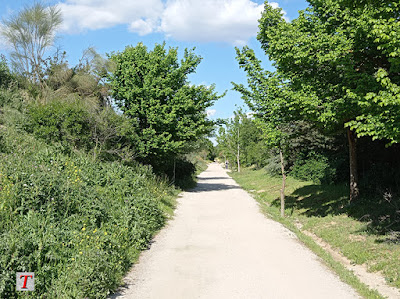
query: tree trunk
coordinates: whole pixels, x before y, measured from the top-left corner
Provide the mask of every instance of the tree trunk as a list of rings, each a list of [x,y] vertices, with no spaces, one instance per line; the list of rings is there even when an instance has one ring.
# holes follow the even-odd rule
[[[240,131],[238,127],[238,138],[237,153],[237,161],[238,173],[240,173]]]
[[[285,215],[285,186],[286,178],[284,166],[284,161],[283,154],[281,149],[279,149],[280,153],[281,168],[282,176],[282,187],[280,191],[280,195],[281,211],[281,217],[284,217]]]
[[[176,159],[174,158],[173,173],[173,183],[175,183],[176,177]]]
[[[347,131],[348,140],[349,144],[349,153],[350,175],[350,201],[354,201],[359,195],[358,179],[357,162],[357,155],[356,138],[355,133],[348,128]]]

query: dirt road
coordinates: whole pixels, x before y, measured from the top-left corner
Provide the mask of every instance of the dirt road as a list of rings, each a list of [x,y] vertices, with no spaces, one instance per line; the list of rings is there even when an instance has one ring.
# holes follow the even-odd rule
[[[126,279],[126,286],[111,298],[165,299],[217,298],[222,299],[291,298],[333,298],[338,299],[359,298],[355,291],[341,281],[321,263],[313,253],[302,245],[292,233],[279,224],[262,215],[255,200],[232,180],[218,164],[214,163],[209,166],[207,170],[200,175],[197,188],[190,192],[184,192],[180,198],[175,217],[169,224],[155,239],[150,250],[143,253],[138,263]]]

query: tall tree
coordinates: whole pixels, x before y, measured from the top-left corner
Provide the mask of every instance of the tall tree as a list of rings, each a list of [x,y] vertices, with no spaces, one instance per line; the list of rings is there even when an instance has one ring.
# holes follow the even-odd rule
[[[214,101],[223,96],[217,95],[214,86],[208,87],[203,85],[195,86],[188,81],[188,75],[194,72],[202,59],[194,54],[193,50],[185,49],[183,57],[179,62],[177,48],[165,49],[165,44],[157,44],[151,52],[141,42],[136,47],[127,47],[122,53],[113,53],[110,58],[116,63],[116,69],[110,76],[110,85],[112,89],[112,95],[120,109],[130,118],[134,121],[136,133],[140,140],[136,146],[138,158],[144,162],[156,165],[187,151],[190,143],[199,137],[212,131],[214,123],[208,119],[205,110],[212,105]]]
[[[387,138],[393,142],[400,141],[398,114],[390,110],[399,111],[398,92],[392,88],[400,83],[398,50],[400,49],[398,39],[389,40],[387,36],[390,30],[398,31],[399,5],[398,1],[383,1],[377,6],[371,1],[323,0],[309,0],[310,8],[300,13],[298,18],[289,23],[285,22],[280,9],[274,9],[266,2],[264,11],[260,20],[260,29],[258,40],[280,74],[288,81],[297,94],[292,100],[302,112],[304,118],[315,123],[328,130],[336,130],[347,127],[350,164],[350,200],[357,198],[359,193],[357,169],[357,135],[368,135],[374,138]],[[387,93],[393,94],[390,100],[386,97]]]
[[[234,154],[231,149],[229,141],[228,141],[230,137],[227,133],[225,127],[220,122],[219,126],[220,125],[216,139],[218,146],[217,145],[218,154],[219,156],[224,158],[225,163],[229,162],[229,160],[234,159]]]
[[[229,159],[234,159],[238,170],[239,174],[241,170],[241,162],[242,156],[241,156],[244,145],[244,136],[242,133],[242,131],[245,120],[247,116],[240,107],[237,111],[234,111],[234,115],[232,118],[224,120],[221,123],[222,126],[217,137],[217,141],[221,150],[222,150],[224,155]]]
[[[12,51],[11,55],[13,64],[16,70],[27,76],[31,83],[42,84],[43,74],[41,67],[46,50],[52,46],[56,30],[62,23],[62,18],[60,10],[55,6],[48,7],[40,3],[36,3],[31,6],[24,8],[21,12],[7,19],[4,19],[1,34],[12,46]]]
[[[241,93],[244,100],[252,110],[258,125],[262,129],[266,146],[270,148],[275,148],[279,150],[282,180],[282,185],[280,194],[281,208],[281,216],[284,218],[285,204],[286,171],[285,167],[284,154],[288,146],[288,140],[287,127],[290,126],[290,122],[294,119],[295,114],[287,111],[293,111],[291,104],[291,99],[292,93],[287,84],[279,75],[264,70],[261,65],[261,61],[256,58],[254,51],[245,46],[242,50],[236,49],[239,66],[245,70],[247,74],[248,89],[242,84],[232,83],[235,90]]]

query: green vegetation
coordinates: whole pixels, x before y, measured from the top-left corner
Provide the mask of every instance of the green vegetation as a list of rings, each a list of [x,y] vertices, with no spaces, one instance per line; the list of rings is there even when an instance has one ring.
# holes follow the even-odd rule
[[[11,54],[13,67],[19,73],[23,75],[32,83],[36,83],[43,87],[42,83],[44,79],[43,64],[45,52],[53,43],[56,29],[60,26],[62,22],[61,11],[55,6],[47,7],[37,1],[33,6],[24,8],[21,12],[3,21],[2,35],[13,47]]]
[[[400,287],[399,241],[400,221],[400,130],[399,111],[400,89],[399,2],[393,1],[308,0],[310,7],[289,23],[284,20],[280,9],[274,9],[266,2],[259,28],[258,40],[276,68],[274,72],[265,71],[251,48],[236,49],[239,65],[247,74],[248,86],[232,83],[252,110],[252,117],[239,109],[231,120],[224,120],[217,139],[219,144],[216,150],[207,138],[216,124],[207,119],[206,109],[222,96],[215,93],[214,86],[191,85],[187,77],[195,71],[202,58],[186,48],[180,60],[177,48],[167,48],[165,43],[148,50],[141,42],[104,58],[91,48],[85,51],[78,65],[68,66],[65,52],[58,51],[52,56],[46,57],[62,19],[59,9],[36,4],[3,21],[1,36],[13,45],[10,64],[0,55],[0,274],[0,297],[63,298],[103,298],[118,286],[125,272],[172,212],[178,187],[193,188],[195,171],[204,168],[205,162],[218,156],[230,162],[231,168],[240,172],[242,166],[255,168],[233,175],[246,189],[258,191],[256,196],[267,213],[296,231],[295,223],[324,239],[356,263],[366,264],[371,271],[381,271],[392,285]],[[16,271],[34,271],[37,279],[35,293],[16,294],[14,282]],[[300,238],[313,247],[343,277],[367,297],[377,295],[369,291],[299,232]]]
[[[247,167],[254,164],[257,167],[263,167],[269,156],[269,149],[265,146],[265,142],[261,130],[250,117],[240,109],[234,112],[234,118],[229,120],[220,120],[221,124],[216,138],[218,145],[216,149],[216,155],[224,161],[228,161],[232,169],[238,170],[240,164],[241,165]]]
[[[236,132],[252,126],[256,128],[247,136],[242,137],[241,144],[251,147],[242,152],[236,164],[249,166],[243,172],[231,174],[246,189],[252,191],[266,213],[298,233],[301,239],[318,251],[299,230],[296,225],[317,235],[337,249],[355,263],[366,265],[370,271],[380,271],[393,286],[400,287],[399,241],[400,229],[399,112],[399,42],[395,35],[399,30],[399,3],[395,1],[358,1],[336,0],[329,1],[309,0],[310,7],[299,13],[299,17],[289,22],[284,20],[281,8],[273,8],[267,1],[259,25],[258,41],[275,68],[273,72],[265,70],[253,50],[247,47],[236,49],[239,66],[247,74],[247,85],[233,83],[233,89],[241,93],[242,97],[252,112],[252,119],[238,122],[235,132],[229,131],[229,125],[220,130],[218,153],[220,157],[232,156],[233,148],[225,140],[238,139]],[[365,296],[373,297],[373,293],[358,290]],[[258,140],[258,143],[246,144],[246,140]],[[257,153],[256,157],[251,157],[250,152]]]
[[[210,87],[203,85],[190,85],[188,81],[188,75],[194,72],[201,61],[201,57],[196,55],[192,51],[185,49],[183,59],[179,61],[177,48],[165,49],[165,43],[161,45],[156,44],[154,50],[150,51],[140,42],[136,47],[128,47],[121,53],[115,53],[111,55],[111,59],[116,65],[116,69],[110,76],[110,86],[112,90],[112,95],[119,107],[133,123],[134,127],[133,133],[137,145],[135,149],[138,160],[152,165],[155,170],[167,173],[169,169],[176,169],[176,161],[179,156],[188,152],[195,141],[200,137],[211,133],[215,124],[206,118],[206,108],[210,107],[214,101],[220,98],[214,91],[214,86]],[[177,175],[174,170],[173,177]]]
[[[337,170],[331,166],[329,162],[327,157],[320,154],[311,152],[308,156],[303,159],[300,157],[296,160],[290,173],[293,177],[302,180],[307,181],[311,181],[318,184],[321,183],[329,183],[334,181],[334,177]]]
[[[265,72],[251,49],[245,47],[241,50],[237,49],[239,65],[247,72],[249,88],[234,83],[234,88],[241,93],[243,98],[254,112],[262,127],[267,127],[271,132],[267,133],[266,140],[269,143],[277,140],[277,132],[281,132],[285,125],[295,126],[298,121],[306,122],[318,129],[326,135],[347,133],[347,139],[342,142],[348,149],[350,200],[356,200],[360,194],[359,165],[358,152],[365,150],[356,148],[361,146],[357,139],[366,136],[371,140],[381,140],[387,144],[394,144],[399,141],[398,104],[398,94],[400,81],[398,52],[400,48],[396,38],[388,39],[388,31],[398,32],[397,21],[399,4],[395,1],[385,1],[376,6],[369,1],[357,1],[353,2],[339,0],[329,1],[309,0],[310,8],[299,12],[299,17],[289,22],[284,21],[281,8],[274,9],[266,2],[262,17],[259,21],[260,29],[258,36],[261,46],[276,68],[275,72]]]
[[[11,68],[4,56],[0,57],[0,298],[105,298],[119,286],[123,277],[142,250],[148,248],[151,239],[173,213],[179,188],[191,188],[195,183],[195,173],[206,166],[205,160],[214,147],[205,136],[212,131],[213,123],[206,118],[205,110],[218,98],[212,88],[191,85],[186,76],[200,63],[201,58],[187,49],[182,64],[177,63],[178,48],[165,49],[165,44],[156,46],[150,54],[142,44],[127,48],[123,53],[111,55],[111,59],[104,58],[91,48],[85,51],[78,65],[71,67],[66,61],[66,52],[57,51],[53,56],[46,58],[47,50],[51,45],[57,28],[62,22],[58,8],[34,4],[4,22],[1,34],[15,47],[12,55]],[[16,293],[15,273],[20,271],[35,272],[35,292]],[[135,75],[146,77],[139,83],[125,73],[133,71],[126,64],[148,67]],[[123,113],[113,110],[112,94]],[[122,74],[126,86],[119,80]],[[124,93],[127,87],[133,94]]]
[[[391,25],[384,26],[382,20],[387,20],[390,25],[398,16],[398,2],[387,1],[381,5],[375,5],[362,1],[352,3],[344,1],[317,1],[310,0],[311,8],[301,12],[299,17],[290,23],[284,22],[280,9],[274,9],[267,3],[261,19],[258,39],[266,53],[275,63],[278,72],[289,86],[287,97],[295,111],[300,112],[300,118],[312,122],[328,131],[346,127],[348,139],[350,174],[350,200],[355,200],[359,194],[356,138],[363,136],[370,136],[374,139],[387,139],[388,142],[395,143],[399,142],[398,127],[398,117],[394,115],[398,109],[398,87],[400,80],[398,73],[399,60],[397,52],[400,46],[396,42],[388,46],[387,37],[382,39],[382,31],[391,30]]]
[[[5,108],[3,111],[0,147],[1,162],[0,167],[0,232],[0,249],[1,255],[0,270],[2,274],[0,281],[0,296],[6,298],[15,298],[15,271],[32,271],[36,274],[35,292],[26,296],[33,298],[95,298],[104,297],[119,285],[121,278],[135,260],[141,250],[147,248],[149,241],[155,232],[162,227],[168,213],[172,212],[177,191],[152,173],[151,168],[133,163],[129,165],[116,161],[112,162],[102,162],[83,152],[65,154],[60,146],[47,145],[42,141],[13,127],[8,118],[15,118],[17,112]]]
[[[400,258],[399,235],[394,232],[384,234],[380,233],[382,226],[388,224],[383,222],[383,217],[393,214],[393,209],[390,203],[375,198],[377,204],[372,208],[371,202],[361,200],[355,205],[349,205],[346,185],[317,185],[311,182],[300,181],[288,176],[286,192],[286,218],[280,217],[279,202],[281,178],[268,175],[264,170],[253,170],[246,168],[240,174],[236,172],[231,173],[232,177],[244,188],[252,193],[259,202],[264,213],[273,219],[281,222],[298,234],[300,239],[320,255],[322,254],[325,261],[341,275],[349,276],[343,268],[337,265],[327,253],[321,253],[322,249],[311,241],[309,237],[302,235],[301,231],[305,230],[313,233],[327,242],[356,264],[365,264],[371,272],[379,271],[385,276],[387,283],[400,288]],[[373,292],[360,291],[360,284],[346,280],[358,289],[366,298],[376,298]],[[364,214],[368,209],[369,215]]]

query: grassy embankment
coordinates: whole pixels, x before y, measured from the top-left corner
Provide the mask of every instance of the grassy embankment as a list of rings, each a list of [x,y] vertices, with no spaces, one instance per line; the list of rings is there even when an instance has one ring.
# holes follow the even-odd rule
[[[150,240],[173,212],[178,191],[166,181],[155,176],[149,167],[136,164],[126,165],[120,162],[100,162],[84,152],[76,151],[66,153],[58,144],[48,144],[19,129],[15,120],[23,116],[13,110],[3,109],[1,117],[0,139],[0,298],[104,298],[120,284],[123,277],[137,258],[141,250],[147,248]],[[17,292],[15,290],[15,276],[17,271],[35,272],[35,292]]]
[[[279,195],[281,184],[281,178],[268,176],[264,170],[255,170],[245,169],[239,175],[236,171],[230,175],[245,189],[251,192],[260,204],[263,212],[273,219],[282,223],[297,234],[301,240],[315,252],[324,259],[326,263],[338,273],[342,279],[357,289],[361,295],[367,298],[381,298],[375,291],[370,291],[356,279],[354,275],[347,270],[316,244],[312,239],[300,231],[306,230],[321,238],[344,255],[354,263],[366,265],[370,272],[379,271],[384,275],[388,284],[400,288],[400,240],[398,231],[393,231],[397,222],[386,223],[384,217],[388,218],[387,211],[390,207],[385,200],[373,199],[367,200],[363,199],[357,204],[348,206],[348,188],[343,185],[317,185],[310,182],[304,182],[288,177],[287,181],[285,219],[281,218],[279,211],[280,206]]]

